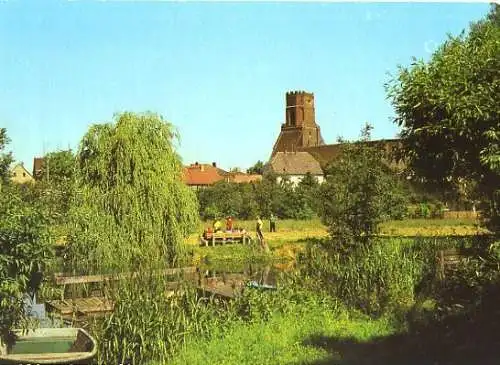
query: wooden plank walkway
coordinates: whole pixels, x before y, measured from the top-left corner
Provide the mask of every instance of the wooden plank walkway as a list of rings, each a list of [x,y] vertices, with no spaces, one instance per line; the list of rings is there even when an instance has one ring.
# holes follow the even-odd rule
[[[80,284],[102,282],[107,281],[127,279],[137,277],[143,273],[134,272],[136,273],[124,273],[111,275],[98,275],[76,276],[66,276],[62,273],[58,273],[54,275],[56,285]],[[183,268],[175,268],[163,270],[158,273],[166,276],[171,275],[196,273],[197,269],[196,267],[185,267]]]
[[[48,312],[56,312],[64,318],[71,318],[74,316],[80,317],[81,316],[92,317],[101,315],[112,312],[114,308],[114,304],[111,300],[101,297],[91,297],[87,298],[79,298],[47,301],[46,303]]]
[[[207,273],[194,271],[194,273],[191,267],[181,269],[169,270],[168,273],[173,274],[182,272],[198,274],[190,276],[189,280],[195,282],[199,293],[204,296],[213,296],[217,298],[227,300],[234,299],[241,291],[243,287],[245,276],[242,274],[222,274],[222,276],[215,276],[215,271],[210,278]],[[69,320],[101,316],[112,312],[114,308],[114,302],[102,296],[90,296],[92,297],[55,300],[46,301],[47,311],[59,314],[64,319]],[[76,276],[72,277],[64,276],[59,277],[56,281],[59,285],[93,283],[117,278],[104,275],[94,275],[92,276]],[[171,281],[165,283],[166,296],[174,295],[181,285],[181,281]]]

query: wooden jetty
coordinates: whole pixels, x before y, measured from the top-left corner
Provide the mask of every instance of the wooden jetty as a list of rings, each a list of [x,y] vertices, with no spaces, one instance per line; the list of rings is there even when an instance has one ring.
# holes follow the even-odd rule
[[[58,285],[77,284],[92,283],[108,281],[120,280],[134,278],[144,274],[142,273],[136,272],[134,273],[124,273],[104,275],[71,276],[66,276],[62,273],[58,273],[54,275],[55,283]],[[154,274],[167,276],[168,275],[193,274],[197,272],[197,267],[185,267],[183,268],[174,268],[162,270]]]
[[[110,275],[66,276],[58,273],[55,277],[56,284],[63,286],[63,292],[60,300],[52,300],[46,302],[47,311],[58,314],[63,320],[74,321],[78,321],[87,318],[103,316],[110,313],[114,310],[114,302],[104,296],[99,292],[95,295],[83,298],[65,298],[64,293],[67,285],[73,285],[95,283],[102,283],[107,281],[118,280],[133,277],[137,277],[137,273],[128,274]],[[176,275],[184,274],[184,278],[195,283],[199,293],[204,296],[210,297],[211,296],[225,300],[229,300],[235,298],[241,291],[244,286],[245,278],[245,274],[224,274],[221,276],[216,276],[215,272],[200,272],[196,267],[187,267],[176,269],[170,269],[162,271],[162,274],[169,275]],[[172,295],[180,288],[181,280],[166,281],[165,287],[166,297]]]
[[[454,271],[463,261],[477,253],[476,250],[469,248],[451,248],[453,249],[439,250],[436,258],[437,262],[437,273],[438,277],[441,281],[445,281],[447,273]]]
[[[64,319],[70,320],[75,318],[84,317],[95,317],[104,315],[112,312],[114,308],[114,303],[109,299],[102,297],[90,297],[86,298],[80,298],[57,300],[52,300],[45,303],[49,312],[57,313]]]

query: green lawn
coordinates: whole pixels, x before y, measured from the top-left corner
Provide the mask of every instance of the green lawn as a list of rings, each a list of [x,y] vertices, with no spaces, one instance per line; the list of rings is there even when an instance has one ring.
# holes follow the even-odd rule
[[[367,318],[350,319],[347,314],[341,314],[319,308],[312,308],[308,311],[292,312],[284,316],[275,316],[268,322],[261,322],[250,324],[239,323],[235,325],[222,335],[214,335],[210,340],[188,340],[184,347],[169,364],[213,365],[225,365],[241,364],[255,365],[274,364],[278,365],[289,364],[309,364],[335,361],[341,359],[341,354],[330,349],[326,349],[315,343],[318,339],[331,337],[349,339],[354,339],[361,342],[388,335],[394,332],[394,328],[385,320],[371,320]]]

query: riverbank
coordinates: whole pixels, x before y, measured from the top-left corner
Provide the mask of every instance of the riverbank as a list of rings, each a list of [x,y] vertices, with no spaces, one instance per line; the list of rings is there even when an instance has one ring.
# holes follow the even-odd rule
[[[279,222],[277,232],[264,232],[271,253],[266,254],[261,251],[257,244],[250,245],[234,244],[220,245],[213,247],[199,246],[199,234],[192,234],[187,241],[188,246],[192,252],[192,264],[197,265],[205,264],[219,268],[226,266],[233,268],[238,266],[242,262],[258,264],[270,264],[277,265],[281,270],[292,266],[298,254],[304,250],[308,242],[325,239],[329,236],[326,227],[317,219],[311,220],[284,220]],[[462,236],[467,237],[490,233],[485,229],[478,226],[477,220],[473,219],[409,219],[400,221],[391,221],[381,224],[380,235],[387,238],[400,238],[421,236],[426,237],[435,237]],[[237,221],[237,225],[246,229],[253,234],[254,221]]]

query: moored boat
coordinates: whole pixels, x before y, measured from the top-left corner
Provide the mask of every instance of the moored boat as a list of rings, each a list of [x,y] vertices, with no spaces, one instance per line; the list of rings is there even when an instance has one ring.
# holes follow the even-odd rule
[[[38,329],[26,331],[16,330],[17,339],[13,345],[8,349],[6,345],[0,346],[0,365],[16,364],[90,364],[95,356],[97,349],[95,340],[84,330],[80,328],[40,328]]]

